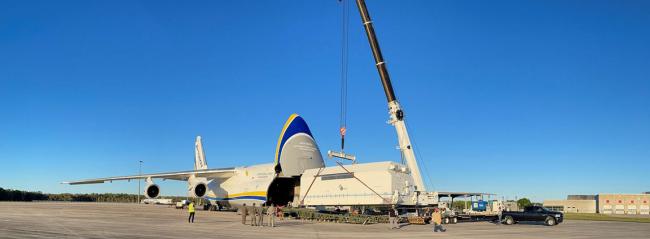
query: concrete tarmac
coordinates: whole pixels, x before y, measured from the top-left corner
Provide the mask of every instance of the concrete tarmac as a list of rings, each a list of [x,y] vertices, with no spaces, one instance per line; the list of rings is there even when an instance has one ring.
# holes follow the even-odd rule
[[[241,224],[241,217],[232,212],[197,211],[195,223],[191,224],[187,222],[188,213],[184,210],[177,209],[167,206],[106,203],[61,203],[39,202],[30,203],[2,202],[0,206],[0,238],[276,238],[280,239],[293,238],[427,238],[435,237],[450,238],[588,238],[650,238],[650,224],[646,223],[585,221],[567,221],[557,226],[550,227],[539,224],[496,225],[488,222],[472,222],[446,225],[448,231],[444,233],[433,233],[431,225],[404,225],[400,230],[390,230],[387,224],[362,225],[303,222],[299,220],[278,220],[276,228],[262,227],[253,227]]]

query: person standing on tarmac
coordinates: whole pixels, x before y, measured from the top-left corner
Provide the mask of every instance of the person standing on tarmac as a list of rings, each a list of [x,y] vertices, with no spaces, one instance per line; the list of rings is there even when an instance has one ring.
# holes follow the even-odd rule
[[[252,206],[249,211],[251,215],[251,226],[256,226],[257,224],[256,213],[257,215],[257,208],[255,203],[253,203]]]
[[[264,215],[263,217],[264,208],[263,204],[260,204],[260,206],[257,210],[258,221],[258,225],[257,226],[263,227],[263,221]]]
[[[399,229],[397,222],[397,213],[395,207],[396,206],[392,206],[389,210],[389,219],[390,229]]]
[[[195,203],[191,202],[190,203],[188,206],[189,217],[188,218],[188,223],[192,223],[194,222],[195,210],[194,204]]]
[[[500,225],[502,222],[503,209],[502,205],[499,205],[498,208],[498,218],[497,225]]]
[[[245,225],[246,221],[247,214],[248,212],[246,204],[244,203],[241,208],[240,211],[242,219],[242,225]]]
[[[281,219],[279,220],[284,220],[284,217],[283,206],[278,205],[276,208],[277,216]]]
[[[270,227],[275,227],[275,220],[276,212],[276,208],[272,203],[269,208],[267,210],[267,214],[269,218],[268,219],[269,222],[268,223]]]

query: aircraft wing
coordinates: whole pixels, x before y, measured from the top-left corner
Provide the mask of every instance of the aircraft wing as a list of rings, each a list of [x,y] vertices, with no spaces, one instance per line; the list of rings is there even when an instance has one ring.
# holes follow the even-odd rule
[[[146,174],[126,176],[112,177],[92,179],[74,181],[64,182],[61,183],[65,184],[73,185],[86,184],[93,184],[116,181],[123,180],[132,180],[152,178],[153,179],[157,178],[162,179],[179,180],[184,181],[188,180],[189,177],[193,175],[197,177],[204,177],[209,179],[213,179],[217,178],[224,179],[233,176],[235,169],[233,168],[222,168],[220,169],[204,169],[188,171],[172,172],[162,173]]]

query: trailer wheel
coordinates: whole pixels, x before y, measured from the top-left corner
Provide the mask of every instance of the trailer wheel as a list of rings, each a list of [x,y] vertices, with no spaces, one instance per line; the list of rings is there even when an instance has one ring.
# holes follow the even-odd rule
[[[514,224],[515,221],[514,220],[511,216],[506,216],[505,219],[505,223],[506,225],[510,225]]]
[[[548,216],[545,220],[545,224],[548,226],[552,226],[556,225],[556,221],[555,218]]]
[[[449,224],[450,222],[450,218],[449,217],[445,217],[444,219],[443,217],[442,223],[445,224]]]
[[[456,224],[458,222],[458,218],[457,217],[453,217],[451,220],[452,225],[453,224]]]

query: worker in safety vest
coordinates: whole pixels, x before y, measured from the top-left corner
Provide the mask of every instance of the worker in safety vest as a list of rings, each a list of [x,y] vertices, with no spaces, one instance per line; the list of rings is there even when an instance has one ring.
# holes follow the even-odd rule
[[[442,214],[439,209],[440,208],[434,208],[434,211],[432,215],[432,221],[434,225],[434,232],[439,232],[437,231],[445,232],[446,230],[442,225]]]
[[[194,204],[195,203],[191,202],[190,203],[188,206],[188,210],[189,214],[188,223],[192,223],[194,222],[195,210]]]

